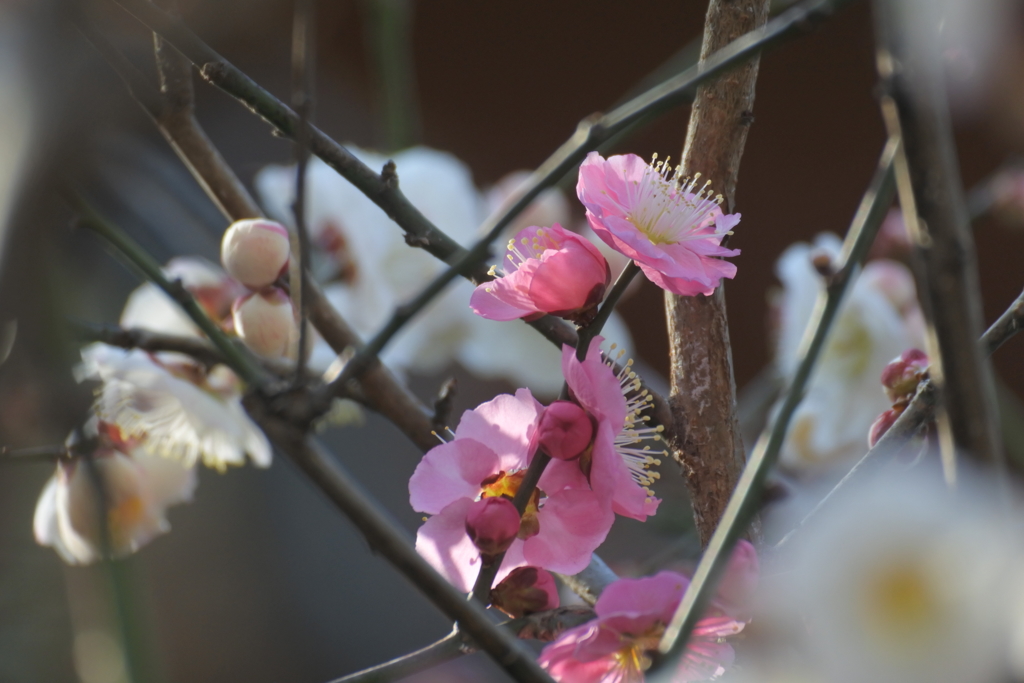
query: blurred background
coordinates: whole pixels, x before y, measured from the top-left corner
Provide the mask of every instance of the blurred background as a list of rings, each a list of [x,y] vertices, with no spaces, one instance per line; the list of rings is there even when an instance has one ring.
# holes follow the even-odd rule
[[[0,1],[0,141],[5,159],[0,206],[10,219],[3,240],[0,317],[19,320],[17,342],[0,371],[0,444],[18,446],[59,443],[87,405],[89,393],[70,378],[75,349],[62,341],[57,324],[62,318],[114,322],[136,280],[92,236],[75,230],[58,188],[68,176],[88,185],[104,208],[162,261],[184,253],[215,258],[224,221],[107,65],[67,20],[67,7],[55,2]],[[385,153],[415,143],[450,152],[470,166],[475,184],[484,189],[512,171],[536,167],[592,112],[607,110],[665,63],[685,66],[693,60],[707,5],[698,0],[625,4],[606,0],[456,2],[452,0],[337,0],[317,3],[315,123],[333,138]],[[129,594],[127,621],[144,681],[318,683],[428,644],[448,632],[449,624],[368,546],[346,521],[280,457],[269,470],[203,471],[196,501],[171,512],[173,531],[115,568]],[[737,278],[726,285],[737,385],[742,388],[770,362],[769,303],[775,261],[787,246],[829,230],[843,235],[873,171],[885,137],[876,99],[871,7],[863,1],[762,59],[752,129],[744,155],[735,208],[744,218],[730,245],[740,249]],[[67,568],[50,549],[35,545],[31,522],[35,501],[52,467],[26,464],[0,467],[0,681],[114,683],[124,678],[109,650],[111,574],[106,568]],[[1014,3],[990,37],[990,60],[963,63],[963,88],[952,90],[962,180],[968,189],[1024,150],[1024,12]],[[281,99],[289,98],[292,3],[278,0],[179,0],[182,17],[209,44]],[[328,433],[325,438],[355,475],[412,532],[420,521],[408,504],[407,481],[420,455],[394,428],[371,414],[364,427]],[[293,148],[228,96],[197,81],[197,118],[246,184],[266,165],[292,162]],[[646,526],[619,520],[601,555],[626,571],[681,544],[689,514],[675,464],[662,467],[663,513]],[[1021,291],[1024,226],[1019,216],[989,215],[975,223],[986,320],[991,322]],[[623,310],[640,359],[663,378],[668,368],[662,292],[645,282]],[[113,3],[97,0],[83,7],[142,71],[155,79],[150,34]],[[621,144],[615,151],[679,156],[689,115],[683,106]],[[454,365],[436,376],[413,376],[410,385],[427,400],[448,375],[461,380],[454,415],[513,386],[497,381],[481,382]],[[1024,340],[1016,338],[994,357],[1007,405],[1024,398]],[[396,121],[379,84],[381,70],[393,59],[406,60],[411,78],[401,96],[405,115]],[[476,656],[417,680],[503,680],[483,657]],[[569,181],[565,188],[578,221],[583,217]]]

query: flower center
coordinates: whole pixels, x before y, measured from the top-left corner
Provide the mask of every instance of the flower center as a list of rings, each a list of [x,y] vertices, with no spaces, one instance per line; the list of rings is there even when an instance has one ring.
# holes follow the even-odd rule
[[[503,497],[513,501],[526,475],[526,469],[510,473],[502,471],[488,477],[481,484],[481,499],[493,497]],[[539,488],[535,488],[522,515],[518,538],[524,540],[535,535],[539,532],[539,524],[538,515],[540,499],[542,492]]]
[[[507,247],[508,253],[506,257],[511,265],[511,270],[516,270],[528,259],[539,259],[544,252],[551,249],[556,250],[561,248],[561,243],[553,238],[547,230],[541,228],[536,230],[532,237],[523,237],[517,242],[514,238],[509,241]],[[492,276],[496,274],[496,265],[489,272]]]
[[[701,187],[697,187],[701,174],[697,173],[691,178],[680,178],[681,166],[671,167],[668,158],[660,162],[655,154],[640,180],[632,183],[630,203],[632,210],[627,213],[627,219],[654,244],[673,244],[691,239],[708,237],[706,234],[692,234],[704,225],[723,201],[722,194],[714,195],[708,180]]]

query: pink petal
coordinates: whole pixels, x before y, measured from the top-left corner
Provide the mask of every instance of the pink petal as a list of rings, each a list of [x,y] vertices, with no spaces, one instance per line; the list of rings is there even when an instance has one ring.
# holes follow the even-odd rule
[[[583,408],[599,419],[608,419],[616,435],[623,428],[627,411],[626,400],[622,393],[621,386],[613,371],[601,360],[600,345],[604,338],[598,336],[591,341],[586,359],[582,363],[575,358],[575,349],[567,345],[563,346],[562,368],[564,377],[573,395]]]
[[[429,518],[417,532],[416,550],[423,558],[451,583],[464,592],[470,592],[479,570],[480,562],[479,552],[466,533],[465,526],[466,515],[473,501],[464,498],[454,502],[435,515]]]
[[[605,499],[612,501],[612,510],[618,514],[642,521],[646,521],[647,517],[656,513],[660,500],[649,496],[646,490],[634,479],[622,458],[614,448],[613,440],[614,436],[608,421],[600,421],[594,445],[590,482],[596,492]]]
[[[606,588],[595,605],[595,611],[602,618],[614,615],[642,616],[647,614],[651,619],[667,624],[671,619],[690,581],[685,577],[672,571],[662,571],[652,577],[636,579],[620,579]]]
[[[508,275],[490,282],[486,282],[477,286],[470,298],[470,308],[478,315],[489,320],[506,321],[518,319],[538,311],[532,304],[517,288],[512,276]]]
[[[545,499],[538,513],[540,532],[524,542],[524,557],[528,564],[541,567],[558,573],[573,574],[583,570],[587,566],[594,551],[604,540],[614,520],[614,514],[593,492],[578,490],[563,490]]]
[[[456,500],[465,499],[472,501],[480,494],[482,480],[500,471],[499,459],[492,449],[473,439],[460,438],[433,448],[424,456],[409,481],[410,503],[414,510],[430,514],[436,514]]]
[[[467,438],[485,443],[498,455],[499,463],[495,472],[500,470],[509,471],[526,467],[532,437],[543,407],[532,395],[528,389],[518,389],[515,395],[502,394],[470,411],[464,413],[456,431],[456,441]]]

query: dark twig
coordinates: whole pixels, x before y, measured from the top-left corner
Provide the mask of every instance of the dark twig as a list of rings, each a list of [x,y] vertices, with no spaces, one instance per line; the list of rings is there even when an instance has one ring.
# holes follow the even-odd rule
[[[426,219],[404,196],[388,175],[375,173],[320,130],[311,126],[311,151],[358,188],[405,231],[411,244],[418,245],[437,257],[453,265],[416,300],[429,302],[452,278],[463,275],[481,283],[488,278],[482,264],[487,256],[490,242],[545,189],[551,186],[601,143],[638,120],[665,112],[693,97],[698,86],[770,48],[807,31],[852,0],[808,0],[783,12],[763,29],[741,37],[696,66],[633,99],[606,115],[582,120],[575,134],[534,172],[518,200],[502,215],[491,218],[482,228],[488,234],[468,252]],[[147,0],[114,0],[142,22],[175,45],[197,66],[205,79],[237,99],[286,137],[295,136],[299,117],[294,112],[209,47],[175,17],[166,14]],[[546,318],[534,326],[559,346],[571,337],[571,329],[559,321]],[[670,430],[664,399],[655,395],[655,413]],[[412,319],[415,302],[397,311],[402,318]]]
[[[845,239],[843,253],[838,262],[838,269],[826,284],[824,305],[819,305],[807,328],[802,344],[801,359],[791,383],[784,393],[784,401],[773,423],[759,438],[708,546],[697,567],[693,579],[659,645],[659,651],[664,655],[681,653],[692,630],[713,592],[718,578],[725,567],[736,541],[744,533],[758,506],[769,469],[775,463],[787,432],[790,419],[803,398],[803,393],[826,341],[843,299],[865,259],[895,193],[893,161],[899,142],[890,140],[882,154],[875,176],[863,198]]]
[[[455,399],[458,381],[453,377],[445,381],[441,386],[433,405],[434,410],[432,420],[434,431],[441,433],[449,426],[452,414],[454,399]]]
[[[636,262],[631,260],[626,265],[619,275],[594,319],[579,332],[576,348],[577,359],[584,360],[591,342],[600,332],[610,316],[616,304],[640,270]]]
[[[453,659],[477,651],[472,645],[466,643],[458,633],[453,633],[429,646],[379,665],[335,680],[330,683],[386,683],[403,678]],[[586,607],[570,606],[525,616],[500,624],[519,638],[550,642],[567,629],[578,626],[595,618],[594,612]]]
[[[306,215],[306,181],[308,162],[310,157],[309,140],[309,125],[312,117],[315,63],[315,0],[298,0],[296,4],[293,31],[292,70],[292,103],[299,117],[295,139],[296,179],[295,199],[292,207],[298,241],[297,288],[293,284],[291,292],[293,303],[297,302],[299,329],[299,343],[294,384],[298,385],[303,381],[307,359],[307,339],[309,330],[307,326],[310,246]]]
[[[72,335],[80,341],[99,342],[124,349],[138,349],[150,352],[172,352],[186,354],[208,368],[225,362],[223,355],[206,340],[199,338],[165,334],[139,328],[124,328],[113,325],[70,322]]]
[[[388,683],[399,680],[454,659],[466,654],[461,636],[453,632],[442,639],[423,648],[367,669],[334,679],[329,683]]]
[[[1024,328],[1024,291],[1008,308],[988,329],[981,337],[980,342],[984,353],[991,355],[1008,340]]]
[[[1001,467],[1003,463],[995,398],[995,387],[990,365],[976,341],[984,329],[977,261],[964,200],[946,94],[938,33],[940,8],[925,10],[927,16],[911,15],[908,5],[891,0],[878,0],[874,3],[878,37],[877,65],[884,92],[882,109],[888,133],[904,141],[896,159],[899,196],[905,222],[914,244],[913,261],[923,312],[927,322],[926,348],[932,363],[931,377],[940,394],[941,408],[937,417],[940,450],[947,481],[954,482],[956,450]]]
[[[68,460],[72,457],[67,447],[63,445],[19,448],[0,447],[0,464],[9,463],[33,463],[40,462],[53,464],[63,460]]]

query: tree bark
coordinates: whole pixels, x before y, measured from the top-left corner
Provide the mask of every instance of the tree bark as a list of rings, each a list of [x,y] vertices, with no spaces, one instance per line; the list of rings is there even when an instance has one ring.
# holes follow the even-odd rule
[[[681,297],[666,292],[665,299],[670,347],[671,383],[670,403],[675,433],[669,444],[671,453],[681,467],[690,493],[696,524],[702,545],[706,547],[739,477],[745,457],[736,414],[736,391],[723,285],[710,296]],[[754,59],[715,82],[700,87],[693,105],[682,160],[684,176],[699,172],[726,198],[725,206],[732,211],[740,162],[752,117],[752,111],[759,60]],[[766,23],[770,0],[711,0],[706,18],[701,60],[740,36]]]

